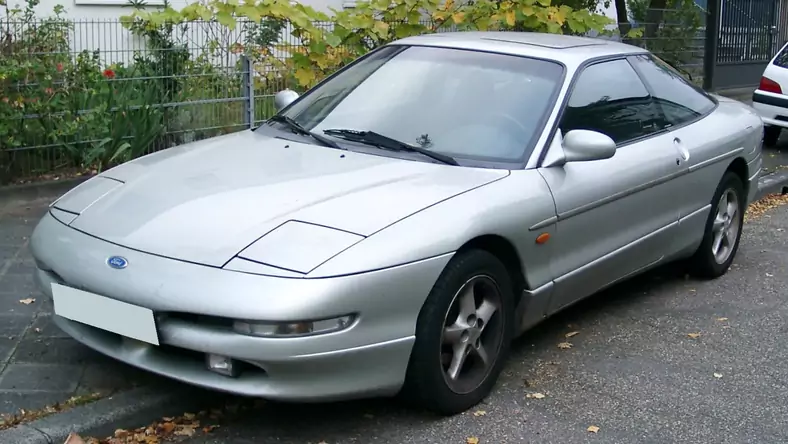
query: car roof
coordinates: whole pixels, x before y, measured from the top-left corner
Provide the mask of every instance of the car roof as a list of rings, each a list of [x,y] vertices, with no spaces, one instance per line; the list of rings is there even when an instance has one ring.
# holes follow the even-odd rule
[[[442,47],[496,52],[515,55],[528,56],[559,61],[569,66],[576,66],[589,59],[607,56],[648,53],[645,49],[603,38],[597,38],[533,32],[497,31],[464,31],[460,32],[443,32],[404,38],[396,41],[391,44]]]

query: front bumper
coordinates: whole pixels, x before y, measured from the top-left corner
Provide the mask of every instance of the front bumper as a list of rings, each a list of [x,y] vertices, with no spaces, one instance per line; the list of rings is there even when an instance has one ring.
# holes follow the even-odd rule
[[[345,399],[395,394],[403,383],[412,346],[418,313],[427,295],[451,254],[383,270],[335,278],[313,279],[277,278],[224,270],[165,258],[113,245],[68,227],[48,213],[40,222],[31,239],[31,249],[38,264],[36,279],[43,292],[52,297],[51,283],[56,282],[150,309],[162,316],[156,320],[160,346],[129,340],[110,332],[57,316],[54,320],[60,328],[80,342],[102,353],[137,367],[191,384],[232,393],[282,400],[315,401]],[[344,331],[297,338],[262,338],[239,334],[217,320],[245,319],[267,321],[295,321],[328,318],[356,312],[359,319]],[[235,378],[208,371],[205,364],[205,353],[227,356],[247,363],[247,370]],[[121,271],[106,266],[106,258],[122,254],[128,261],[129,266]]]

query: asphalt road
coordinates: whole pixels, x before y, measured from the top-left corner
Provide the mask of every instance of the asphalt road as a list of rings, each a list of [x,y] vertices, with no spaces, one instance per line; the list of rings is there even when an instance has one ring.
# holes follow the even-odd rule
[[[728,275],[714,281],[697,281],[686,277],[681,269],[671,265],[608,290],[564,312],[518,340],[501,380],[492,395],[476,410],[450,418],[440,418],[384,400],[315,405],[266,404],[241,414],[231,415],[208,435],[199,434],[186,440],[187,444],[424,443],[444,444],[473,442],[473,436],[481,443],[716,443],[788,443],[788,342],[785,335],[788,329],[788,206],[780,207],[746,224],[739,255]],[[567,340],[574,346],[566,351],[557,347],[573,330],[580,332]],[[544,399],[527,398],[528,393],[543,393]],[[586,430],[592,425],[600,428],[596,434]],[[701,333],[694,339],[687,334]]]

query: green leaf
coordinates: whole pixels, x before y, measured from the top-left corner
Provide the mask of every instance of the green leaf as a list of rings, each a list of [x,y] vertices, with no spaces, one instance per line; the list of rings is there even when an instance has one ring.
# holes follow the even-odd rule
[[[326,32],[324,35],[324,39],[327,44],[333,47],[336,47],[340,45],[342,41],[342,38],[335,34],[334,33]],[[338,29],[334,31],[337,32],[337,31],[341,32],[345,32],[348,30],[340,29],[342,30]]]
[[[219,23],[227,27],[233,31],[236,27],[237,23],[233,15],[225,11],[217,13],[216,18]]]

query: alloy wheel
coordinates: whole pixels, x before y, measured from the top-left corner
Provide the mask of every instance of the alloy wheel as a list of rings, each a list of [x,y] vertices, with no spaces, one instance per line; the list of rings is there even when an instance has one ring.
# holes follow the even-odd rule
[[[727,189],[721,196],[717,206],[717,212],[714,220],[712,224],[712,229],[713,239],[711,247],[715,261],[719,264],[725,263],[731,255],[739,235],[740,222],[740,218],[738,214],[740,208],[737,193],[732,189]]]
[[[504,324],[501,311],[502,299],[500,290],[496,282],[490,276],[480,275],[467,280],[455,295],[444,320],[441,341],[441,359],[444,379],[451,390],[458,394],[465,394],[474,390],[482,384],[490,372],[500,352],[504,334]]]

